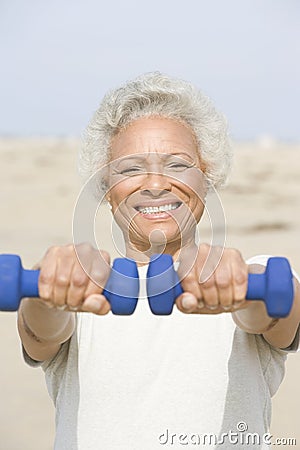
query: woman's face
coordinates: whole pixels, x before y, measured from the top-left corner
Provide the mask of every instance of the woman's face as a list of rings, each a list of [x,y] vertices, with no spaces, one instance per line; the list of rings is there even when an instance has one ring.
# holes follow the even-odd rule
[[[151,246],[165,245],[166,252],[174,254],[183,244],[185,240],[194,239],[195,227],[203,214],[205,191],[204,167],[198,155],[196,140],[191,129],[183,124],[172,119],[156,117],[138,119],[122,130],[113,138],[111,145],[111,161],[109,173],[109,190],[107,197],[116,220],[124,233],[125,241],[129,239],[131,244],[140,251],[146,251]]]

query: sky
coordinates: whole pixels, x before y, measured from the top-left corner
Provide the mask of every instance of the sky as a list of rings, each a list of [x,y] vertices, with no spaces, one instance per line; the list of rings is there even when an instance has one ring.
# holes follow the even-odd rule
[[[300,141],[299,113],[300,93],[300,0],[166,0],[77,0],[0,0],[0,135],[32,136],[37,135],[80,136],[106,91],[116,87],[144,72],[157,70],[192,82],[213,100],[216,106],[227,116],[232,137],[239,140],[251,140],[267,135],[286,141]]]

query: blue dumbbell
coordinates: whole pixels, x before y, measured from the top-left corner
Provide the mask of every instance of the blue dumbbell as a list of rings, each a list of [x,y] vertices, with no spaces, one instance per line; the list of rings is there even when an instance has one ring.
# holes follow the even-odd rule
[[[39,297],[38,284],[39,270],[27,270],[23,269],[20,257],[17,255],[0,255],[0,311],[15,311],[18,309],[20,302],[23,297]],[[137,267],[135,261],[125,258],[119,258],[114,261],[110,277],[103,292],[110,303],[113,314],[120,315],[129,315],[133,313],[137,304],[139,292],[139,281]]]
[[[265,274],[249,274],[247,296],[247,300],[259,299],[264,300],[269,315],[276,318],[285,317],[289,314],[293,301],[293,284],[291,268],[286,258],[269,258]],[[168,315],[172,313],[175,300],[183,291],[176,272],[173,266],[173,261],[171,255],[153,255],[151,259],[147,274],[147,291],[150,309],[154,315]],[[38,297],[38,284],[39,270],[23,270],[20,257],[16,255],[0,255],[0,311],[17,311],[22,297]],[[110,303],[113,314],[122,315],[132,315],[138,302],[139,284],[137,267],[135,261],[125,258],[118,258],[114,262],[111,274],[103,292]]]
[[[176,298],[183,293],[182,287],[181,287],[177,273],[174,269],[172,256],[167,254],[162,254],[160,255],[155,255],[151,256],[147,272],[147,295],[150,308],[153,314],[160,315],[168,315],[172,313],[174,303]]]
[[[286,258],[280,257],[273,257],[268,260],[266,271],[262,274],[248,274],[248,287],[246,297],[247,300],[263,300],[266,306],[267,312],[270,317],[277,318],[286,317],[290,312],[293,302],[294,295],[293,282],[293,277],[289,262]],[[173,266],[173,261],[171,255],[152,255],[147,274],[147,293],[150,308],[153,314],[162,315],[168,315],[172,313],[173,306],[176,299],[183,291],[179,281],[178,276]]]
[[[139,276],[136,263],[135,261],[128,258],[118,258],[114,260],[111,273],[104,290],[102,294],[106,297],[110,304],[112,313],[118,315],[131,315],[135,311],[139,294]]]

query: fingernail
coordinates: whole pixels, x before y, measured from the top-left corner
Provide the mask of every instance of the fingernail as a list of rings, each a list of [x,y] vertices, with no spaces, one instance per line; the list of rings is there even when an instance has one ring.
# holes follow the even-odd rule
[[[79,310],[79,306],[69,306],[69,310],[75,312],[77,312]]]
[[[229,306],[223,305],[222,308],[226,311],[230,311],[232,309],[232,305],[227,305]]]
[[[217,309],[219,305],[207,305],[207,308],[211,310],[216,310]]]
[[[235,310],[240,308],[240,307],[243,303],[243,301],[235,301],[232,306],[233,309]]]
[[[196,306],[194,297],[189,295],[185,295],[182,300],[182,304],[183,308],[187,310],[191,309]]]

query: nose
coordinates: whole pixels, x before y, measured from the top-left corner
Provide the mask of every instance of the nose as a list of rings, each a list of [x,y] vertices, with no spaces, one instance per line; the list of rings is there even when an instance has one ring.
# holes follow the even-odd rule
[[[142,187],[141,188],[141,193],[147,195],[147,194],[156,197],[154,196],[159,196],[166,192],[170,192],[172,188],[171,182],[170,181],[168,177],[162,174],[156,173],[148,173],[146,179],[145,179]]]

